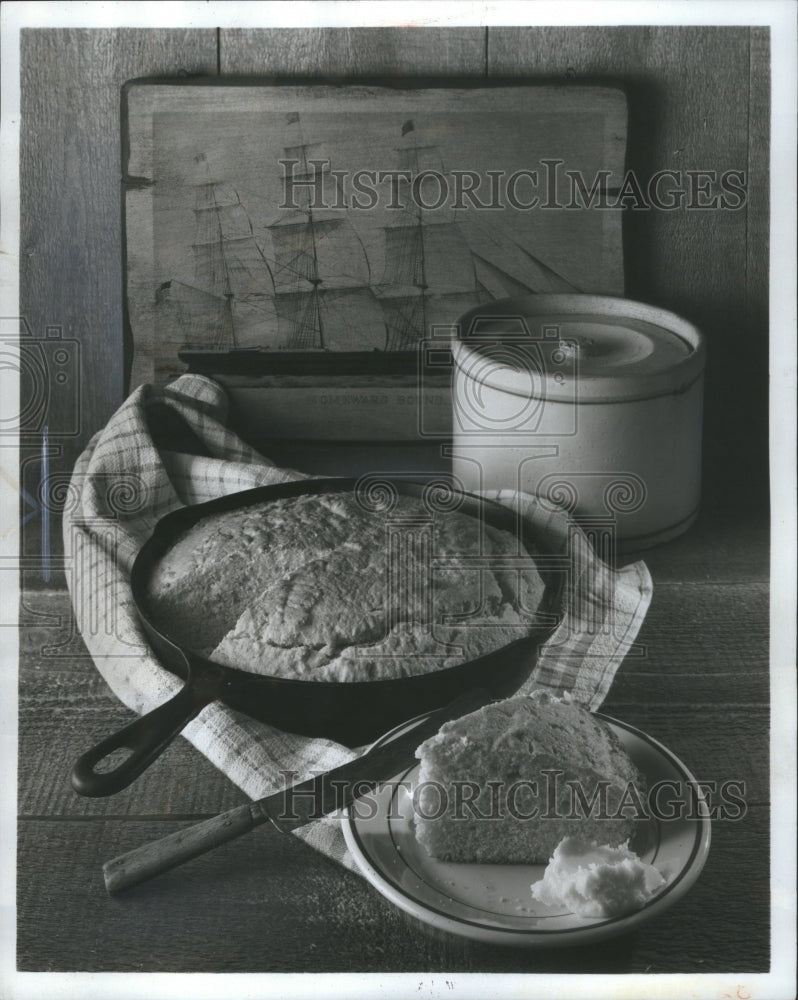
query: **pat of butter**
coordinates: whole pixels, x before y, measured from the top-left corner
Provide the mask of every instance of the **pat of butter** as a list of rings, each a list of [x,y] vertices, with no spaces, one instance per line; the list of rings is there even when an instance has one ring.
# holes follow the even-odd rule
[[[614,917],[640,909],[665,883],[665,879],[655,867],[642,861],[626,844],[616,847],[599,845],[574,836],[564,838],[555,849],[542,879],[531,886],[532,897],[547,906],[562,906],[582,917]]]

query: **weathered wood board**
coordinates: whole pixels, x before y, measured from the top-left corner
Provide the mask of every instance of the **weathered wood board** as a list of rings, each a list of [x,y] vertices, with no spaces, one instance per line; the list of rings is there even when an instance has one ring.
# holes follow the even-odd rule
[[[598,207],[588,193],[596,181],[610,193],[622,182],[626,147],[626,97],[620,89],[576,86],[400,87],[306,85],[142,84],[127,88],[126,239],[128,308],[134,346],[132,384],[163,379],[182,368],[177,355],[186,345],[210,353],[246,348],[267,351],[399,351],[413,348],[437,326],[450,326],[469,307],[511,294],[545,291],[623,292],[621,208]]]
[[[127,80],[145,75],[214,73],[217,65],[217,38],[214,29],[60,28],[23,28],[20,39],[20,156],[19,312],[36,343],[33,354],[46,359],[55,351],[50,336],[62,337],[69,360],[69,381],[60,384],[34,378],[22,381],[22,401],[30,388],[39,406],[23,407],[19,484],[23,496],[40,499],[48,462],[50,483],[66,483],[79,454],[121,403],[126,393],[126,358],[123,340],[123,248],[119,182],[121,163],[120,89]],[[63,551],[60,526],[61,503],[23,500],[21,525],[22,573],[26,586],[49,586],[62,577],[57,565]],[[13,317],[17,307],[11,296],[4,294],[3,315]]]
[[[580,949],[508,949],[450,937],[432,937],[361,879],[289,837],[262,828],[117,899],[109,898],[102,883],[101,864],[118,854],[241,803],[244,795],[181,738],[130,788],[110,798],[88,799],[73,795],[67,778],[73,762],[91,741],[129,721],[131,713],[114,700],[78,643],[67,657],[50,653],[71,631],[67,593],[27,594],[22,609],[20,700],[18,965],[25,970],[248,972],[402,971],[523,973],[552,972],[676,973],[766,969],[769,961],[768,883],[768,672],[762,654],[767,636],[767,586],[748,581],[747,565],[761,566],[767,550],[767,521],[757,517],[742,538],[713,511],[696,524],[687,561],[681,541],[661,547],[654,601],[639,639],[650,647],[647,658],[625,660],[602,710],[638,726],[672,750],[704,782],[745,781],[748,812],[738,821],[713,822],[712,844],[704,873],[682,902],[637,933]]]

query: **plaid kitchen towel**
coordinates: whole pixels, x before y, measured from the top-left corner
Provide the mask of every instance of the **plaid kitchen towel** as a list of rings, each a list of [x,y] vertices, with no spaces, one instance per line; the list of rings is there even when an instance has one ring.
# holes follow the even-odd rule
[[[128,579],[135,556],[159,519],[173,509],[253,487],[306,478],[299,472],[278,467],[246,445],[226,426],[227,398],[221,386],[202,376],[184,375],[166,387],[140,386],[89,444],[75,466],[64,516],[65,549],[69,562],[68,579],[77,625],[97,667],[117,697],[138,713],[148,712],[176,693],[182,682],[157,661],[139,624]],[[542,685],[556,692],[567,692],[594,710],[604,701],[616,671],[637,635],[651,598],[651,578],[642,561],[615,572],[595,558],[585,535],[560,511],[528,495],[505,491],[493,495],[569,547],[571,562],[564,620],[543,650],[536,669],[521,693]],[[287,771],[300,779],[351,760],[357,752],[325,739],[301,737],[275,729],[215,702],[186,727],[182,734],[251,798],[257,799],[281,788]],[[348,867],[354,867],[338,821],[329,818],[299,829],[296,835]]]

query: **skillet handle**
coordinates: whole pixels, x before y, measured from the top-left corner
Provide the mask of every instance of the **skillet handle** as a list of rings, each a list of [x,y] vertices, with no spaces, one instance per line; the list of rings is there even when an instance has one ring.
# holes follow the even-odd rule
[[[171,699],[104,740],[79,758],[72,771],[71,779],[74,790],[80,795],[94,797],[111,795],[125,788],[147,768],[166,748],[181,731],[205,706],[218,697],[218,691],[207,685],[194,686],[190,681]],[[133,751],[116,767],[101,773],[94,770],[97,764],[118,749],[128,749]]]

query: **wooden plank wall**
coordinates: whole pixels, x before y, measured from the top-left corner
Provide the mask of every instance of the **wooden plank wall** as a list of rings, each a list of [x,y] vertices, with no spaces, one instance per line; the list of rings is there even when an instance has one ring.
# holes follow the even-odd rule
[[[299,76],[338,80],[405,76],[498,77],[621,83],[629,94],[629,166],[645,178],[658,169],[740,169],[748,172],[748,203],[737,212],[628,212],[625,229],[628,296],[676,310],[703,327],[710,342],[706,427],[709,502],[726,495],[762,502],[766,473],[767,382],[769,29],[692,27],[284,29],[280,30],[28,29],[22,35],[21,237],[21,314],[37,338],[53,325],[80,342],[80,422],[75,435],[58,438],[58,431],[71,416],[54,397],[48,415],[54,480],[66,475],[83,447],[124,398],[124,381],[119,90],[126,79],[177,74]],[[42,517],[22,500],[23,514],[31,514],[23,529],[24,585],[45,588],[60,581],[55,562],[49,575],[42,567]],[[34,440],[23,456],[22,487],[35,498],[41,474],[41,442]],[[56,504],[49,543],[55,560],[61,547]]]
[[[698,325],[707,336],[709,349],[705,415],[705,506],[733,496],[736,503],[761,503],[767,495],[767,425],[769,69],[769,29],[673,27],[606,28],[599,30],[557,28],[491,29],[487,47],[489,75],[614,79],[626,87],[629,101],[628,167],[644,180],[657,170],[744,170],[748,176],[749,199],[739,211],[635,211],[626,213],[627,296],[674,310]]]
[[[58,556],[63,552],[59,520],[61,485],[91,436],[102,427],[124,398],[123,297],[122,266],[120,88],[127,79],[152,75],[217,73],[217,39],[215,30],[82,29],[26,29],[21,37],[20,236],[20,312],[34,337],[44,337],[48,327],[61,327],[63,339],[79,341],[79,408],[76,434],[71,401],[54,398],[48,416],[53,501],[49,535],[52,563],[48,573],[43,532],[48,526],[40,511],[24,523],[22,586],[47,587],[63,583]],[[20,481],[28,497],[37,498],[42,475],[41,443],[35,441],[23,448]],[[22,497],[21,517],[32,514],[30,502]]]

